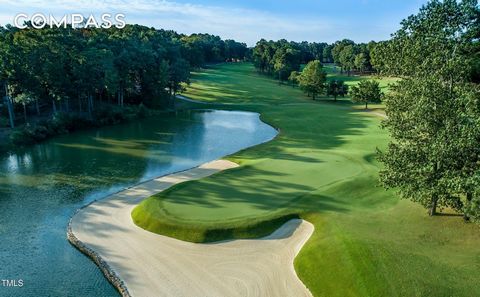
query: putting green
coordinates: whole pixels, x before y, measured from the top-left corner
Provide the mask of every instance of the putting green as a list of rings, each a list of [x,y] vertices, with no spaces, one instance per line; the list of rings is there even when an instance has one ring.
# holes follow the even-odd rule
[[[256,111],[260,113],[264,121],[280,129],[280,135],[273,141],[238,153],[228,158],[242,166],[198,181],[187,182],[145,200],[131,214],[139,226],[154,232],[186,240],[200,242],[220,239],[261,236],[273,230],[290,217],[298,216],[315,224],[315,232],[295,260],[297,274],[315,296],[480,296],[480,239],[478,225],[464,224],[459,216],[443,216],[429,218],[421,207],[407,201],[400,201],[392,191],[387,192],[378,185],[378,166],[374,156],[375,149],[385,147],[388,139],[387,133],[379,128],[380,119],[370,114],[355,110],[347,99],[334,103],[327,97],[315,103],[298,90],[257,74],[250,64],[224,64],[194,75],[192,86],[185,95],[193,99],[213,102],[215,108]]]

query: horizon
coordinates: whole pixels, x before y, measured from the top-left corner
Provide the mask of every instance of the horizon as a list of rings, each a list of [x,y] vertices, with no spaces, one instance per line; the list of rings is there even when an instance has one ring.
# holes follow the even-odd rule
[[[418,0],[399,1],[395,0],[387,3],[377,0],[343,0],[333,3],[326,1],[300,0],[293,3],[278,3],[270,0],[258,1],[248,0],[241,3],[224,3],[218,0],[205,0],[193,2],[184,0],[168,1],[137,0],[133,1],[118,0],[100,1],[96,0],[66,1],[59,0],[49,1],[42,0],[30,1],[20,0],[16,1],[6,0],[0,2],[0,25],[12,24],[16,14],[25,13],[30,16],[36,12],[57,17],[73,13],[80,13],[86,16],[91,14],[98,17],[101,13],[124,13],[127,24],[137,24],[158,29],[173,30],[181,34],[205,33],[217,35],[224,39],[233,39],[253,47],[259,39],[274,40],[285,39],[291,41],[325,42],[330,43],[347,38],[359,43],[385,40],[400,27],[401,20],[418,11],[418,9],[428,1]]]

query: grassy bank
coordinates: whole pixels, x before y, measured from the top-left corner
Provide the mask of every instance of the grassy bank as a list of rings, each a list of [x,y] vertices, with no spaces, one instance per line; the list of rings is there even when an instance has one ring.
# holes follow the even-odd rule
[[[295,260],[295,267],[298,275],[315,296],[479,296],[480,238],[477,225],[463,223],[461,217],[453,216],[428,217],[423,209],[412,203],[398,199],[394,192],[387,192],[378,186],[377,177],[379,165],[375,160],[374,153],[376,147],[384,148],[388,139],[387,133],[379,128],[380,119],[372,114],[356,110],[346,99],[334,104],[326,97],[315,103],[295,88],[280,85],[269,78],[257,75],[250,64],[217,66],[194,76],[193,83],[186,95],[193,99],[211,102],[218,108],[255,111],[261,113],[264,121],[280,129],[280,135],[273,141],[238,153],[228,158],[242,166],[201,180],[184,183],[144,201],[134,210],[133,217],[136,223],[154,232],[192,241],[207,241],[217,239],[221,229],[244,228],[244,232],[222,234],[227,237],[248,237],[260,235],[281,222],[278,218],[297,215],[315,224],[315,232]],[[273,219],[278,220],[264,226],[260,222]],[[168,226],[175,226],[181,231],[171,232]]]

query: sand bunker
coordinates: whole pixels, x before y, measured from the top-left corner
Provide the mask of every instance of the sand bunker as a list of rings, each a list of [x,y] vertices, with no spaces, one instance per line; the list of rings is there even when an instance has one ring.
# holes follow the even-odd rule
[[[71,220],[70,229],[71,235],[88,248],[94,251],[123,282],[132,296],[189,296],[213,297],[238,296],[311,296],[310,292],[297,277],[293,265],[294,257],[313,232],[313,225],[303,220],[292,220],[286,223],[271,235],[261,239],[251,240],[235,240],[209,244],[198,244],[186,242],[152,233],[140,228],[133,223],[130,212],[142,200],[180,182],[204,177],[225,169],[236,167],[237,164],[223,160],[219,160],[185,171],[158,178],[120,192],[88,206],[79,211]]]

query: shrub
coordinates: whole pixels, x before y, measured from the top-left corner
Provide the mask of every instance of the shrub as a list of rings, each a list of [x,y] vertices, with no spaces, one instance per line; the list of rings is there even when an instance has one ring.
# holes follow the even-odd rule
[[[151,111],[141,103],[138,107],[127,107],[121,108],[117,106],[103,106],[99,108],[94,112],[92,118],[81,114],[71,113],[65,113],[61,112],[56,114],[50,119],[44,119],[39,121],[33,125],[27,124],[14,130],[10,135],[10,140],[13,145],[27,145],[37,143],[56,135],[64,134],[78,130],[89,128],[122,123],[135,118],[144,118],[150,115]]]
[[[9,127],[9,120],[7,118],[1,117],[0,118],[0,128],[7,127]]]

